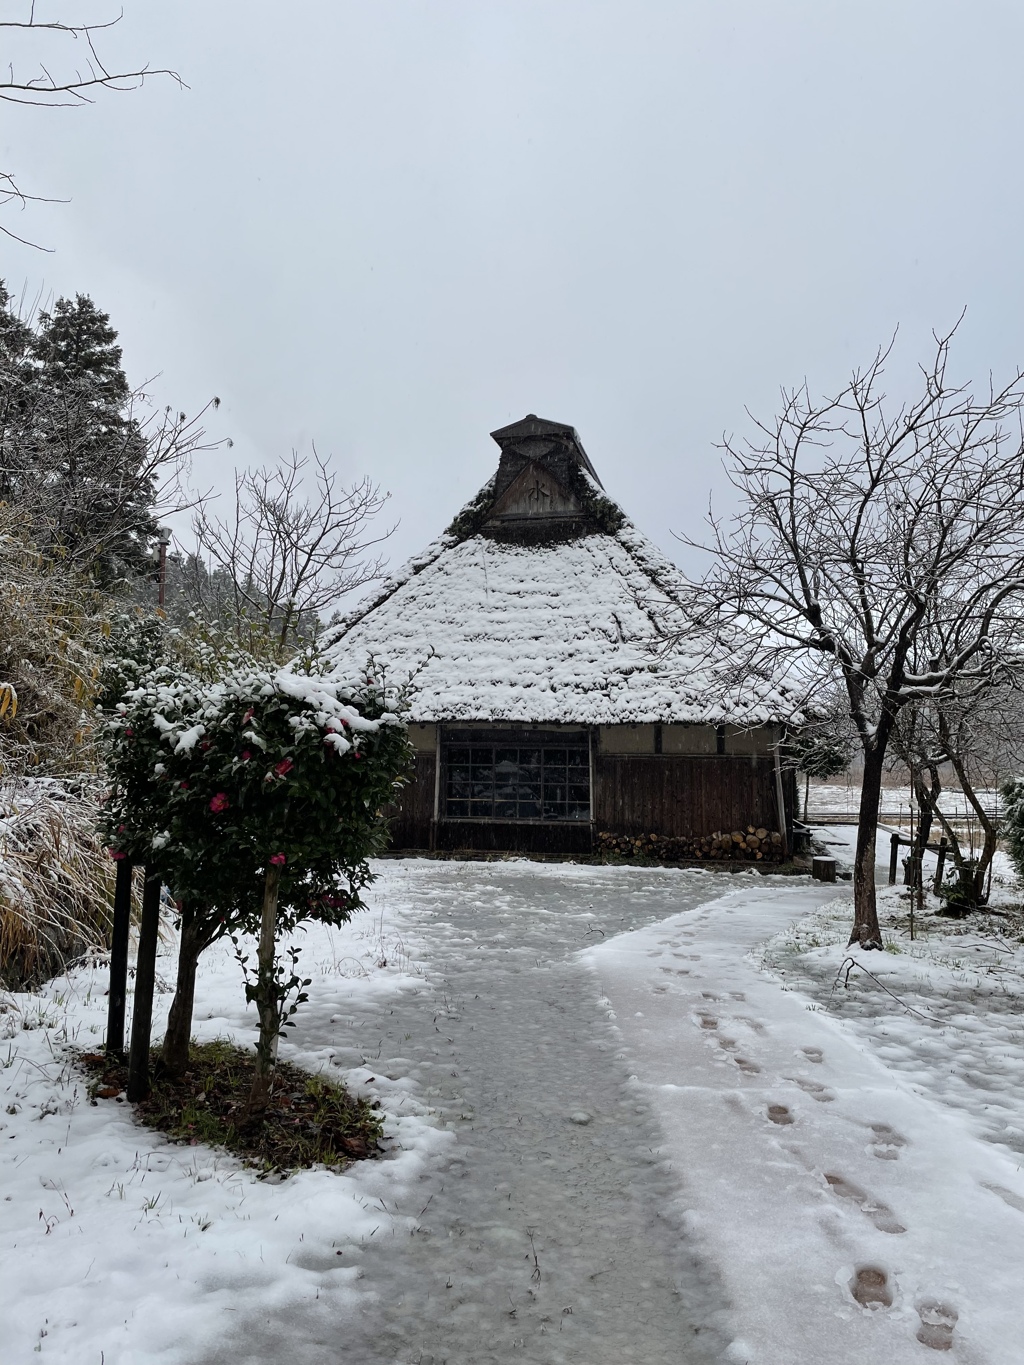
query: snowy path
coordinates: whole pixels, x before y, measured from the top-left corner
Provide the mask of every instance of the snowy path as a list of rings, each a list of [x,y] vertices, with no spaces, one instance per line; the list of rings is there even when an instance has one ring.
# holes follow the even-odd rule
[[[974,1365],[1016,1365],[1020,1361],[1019,1284],[1024,1258],[1024,1184],[1016,1156],[977,1139],[966,1114],[946,1107],[929,1071],[890,1073],[883,1050],[762,970],[749,951],[813,911],[830,894],[824,888],[778,883],[750,884],[710,905],[602,946],[589,953],[615,1009],[633,1063],[638,1097],[647,1097],[662,1123],[663,1149],[681,1178],[677,1204],[700,1251],[721,1270],[734,1340],[726,1359],[763,1365],[909,1365],[929,1358],[928,1345]],[[867,954],[865,966],[885,970],[883,955]]]
[[[344,1023],[307,1012],[299,1041],[308,1050],[336,1044],[342,1032],[359,1044],[356,1054],[338,1057],[348,1067],[366,1058],[379,1074],[413,1078],[418,1091],[458,1133],[449,1159],[424,1182],[416,1205],[397,1212],[420,1217],[420,1229],[356,1251],[366,1288],[380,1297],[355,1323],[313,1325],[305,1310],[265,1319],[252,1333],[227,1340],[207,1361],[397,1363],[405,1365],[477,1365],[514,1360],[589,1365],[719,1360],[728,1342],[715,1321],[725,1303],[717,1280],[688,1259],[685,1234],[665,1215],[675,1190],[648,1106],[628,1085],[628,1073],[595,976],[575,954],[600,938],[692,908],[720,892],[721,879],[693,873],[530,865],[390,863],[377,890],[400,910],[408,945],[427,970],[430,989]]]
[[[340,930],[306,935],[303,960],[315,981],[284,1051],[313,1070],[332,1066],[354,1089],[382,1100],[393,1145],[387,1159],[265,1183],[220,1152],[174,1145],[139,1127],[114,1099],[90,1106],[62,1046],[101,1037],[103,968],[83,966],[38,994],[1,1001],[0,1232],[0,1361],[79,1365],[476,1365],[521,1360],[537,1365],[823,1365],[927,1365],[935,1346],[963,1365],[1019,1365],[1018,1284],[1024,1260],[1024,1179],[1020,1166],[1020,951],[1005,943],[950,940],[937,920],[928,942],[901,942],[898,891],[882,893],[891,953],[867,955],[865,965],[891,983],[892,997],[863,981],[828,1015],[822,990],[842,959],[848,886],[690,870],[410,861],[384,864],[373,894],[378,911]],[[203,961],[196,1004],[200,1036],[253,1037],[230,953],[216,949]],[[970,975],[954,953],[976,953]]]

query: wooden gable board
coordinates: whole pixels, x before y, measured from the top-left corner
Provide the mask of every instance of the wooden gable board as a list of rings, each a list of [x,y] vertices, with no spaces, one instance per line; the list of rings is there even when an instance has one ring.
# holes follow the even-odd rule
[[[498,498],[491,511],[490,521],[518,520],[579,515],[583,509],[577,498],[563,487],[548,469],[531,460]]]

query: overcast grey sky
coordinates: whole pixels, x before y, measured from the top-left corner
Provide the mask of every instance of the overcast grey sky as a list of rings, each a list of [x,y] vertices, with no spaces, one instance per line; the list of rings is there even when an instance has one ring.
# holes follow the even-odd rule
[[[975,375],[1024,363],[1021,174],[1024,7],[1016,0],[629,0],[312,0],[290,5],[259,0],[124,0],[125,18],[104,47],[110,57],[177,68],[191,89],[157,81],[79,112],[2,110],[0,168],[16,171],[26,190],[70,198],[70,204],[34,207],[13,225],[56,249],[52,256],[3,242],[0,270],[16,293],[90,293],[118,327],[133,381],[160,371],[158,398],[192,411],[214,392],[224,401],[212,429],[235,439],[198,477],[225,484],[234,463],[266,460],[315,440],[350,479],[368,472],[393,494],[395,564],[430,540],[491,473],[498,454],[487,432],[530,411],[575,425],[606,487],[662,548],[693,569],[672,532],[697,532],[710,491],[726,506],[716,440],[747,425],[743,407],[770,414],[782,383],[832,388],[899,324],[904,359],[924,354],[931,328],[948,326],[967,305],[958,363]],[[109,14],[101,0],[49,4],[66,18]],[[7,18],[25,7],[1,0]]]

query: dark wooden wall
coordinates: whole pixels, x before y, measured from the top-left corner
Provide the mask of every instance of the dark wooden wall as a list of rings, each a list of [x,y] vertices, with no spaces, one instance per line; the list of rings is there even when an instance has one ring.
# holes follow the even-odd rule
[[[592,797],[593,824],[569,822],[518,825],[510,822],[441,821],[432,835],[436,759],[431,755],[417,755],[415,778],[403,791],[401,801],[392,809],[392,850],[465,849],[522,851],[571,856],[589,851],[593,831],[627,834],[657,833],[669,836],[702,835],[754,825],[778,829],[774,766],[771,756],[697,755],[595,755]],[[785,797],[791,819],[795,789],[793,774],[784,773]]]
[[[392,809],[390,814],[391,830],[391,848],[396,850],[429,849],[431,845],[431,827],[434,811],[435,775],[435,757],[430,754],[418,754],[415,759],[415,778],[402,789],[401,798]]]
[[[590,821],[553,820],[548,822],[521,822],[444,820],[437,825],[435,848],[450,851],[465,850],[530,853],[559,857],[586,856],[593,848],[593,831]]]
[[[718,830],[731,830],[751,824],[778,829],[774,766],[770,756],[691,755],[631,756],[596,755],[592,799],[597,830],[626,834],[657,833],[669,836],[705,835]]]

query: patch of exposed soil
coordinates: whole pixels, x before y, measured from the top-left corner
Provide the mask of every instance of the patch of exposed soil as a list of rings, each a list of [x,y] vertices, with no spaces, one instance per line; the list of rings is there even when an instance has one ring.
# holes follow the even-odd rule
[[[383,1126],[376,1104],[354,1097],[335,1082],[285,1062],[278,1062],[270,1105],[261,1119],[251,1119],[245,1111],[254,1073],[255,1055],[224,1040],[192,1046],[189,1070],[180,1077],[171,1077],[156,1064],[149,1098],[133,1106],[136,1120],[178,1142],[224,1147],[252,1166],[283,1172],[319,1165],[340,1168],[353,1161],[378,1155]],[[76,1053],[76,1061],[93,1079],[89,1098],[92,1104],[126,1102],[127,1064],[97,1053]]]

